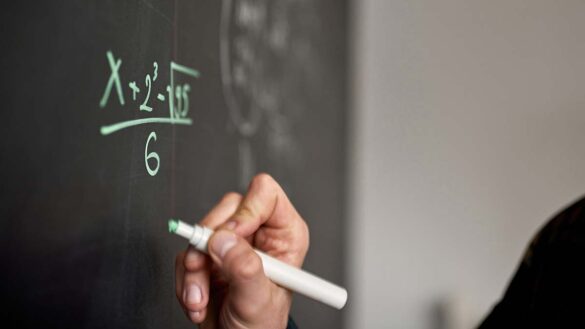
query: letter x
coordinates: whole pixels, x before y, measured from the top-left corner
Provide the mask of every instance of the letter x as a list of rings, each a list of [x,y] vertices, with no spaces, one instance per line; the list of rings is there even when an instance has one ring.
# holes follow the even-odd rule
[[[100,107],[103,108],[106,106],[112,87],[115,82],[118,95],[119,101],[121,105],[124,105],[124,97],[122,91],[120,79],[118,72],[121,65],[122,61],[121,59],[115,60],[112,52],[107,50],[107,56],[108,60],[111,70],[111,75],[103,95],[100,101]]]

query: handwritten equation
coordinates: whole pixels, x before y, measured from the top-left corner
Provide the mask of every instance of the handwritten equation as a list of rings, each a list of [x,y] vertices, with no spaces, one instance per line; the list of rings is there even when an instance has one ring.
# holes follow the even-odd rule
[[[130,127],[147,124],[192,125],[192,119],[187,116],[189,111],[189,93],[192,87],[187,83],[178,84],[174,81],[177,73],[192,78],[200,78],[200,73],[196,70],[171,61],[170,66],[170,83],[164,87],[163,92],[153,87],[159,78],[159,64],[154,60],[152,67],[152,71],[146,74],[143,84],[131,80],[127,85],[131,92],[131,102],[140,102],[138,109],[141,112],[151,113],[155,111],[156,104],[168,105],[168,116],[148,117],[124,121],[100,127],[100,133],[105,136]],[[123,59],[116,59],[112,51],[107,51],[106,55],[110,70],[110,76],[99,104],[100,108],[105,108],[110,100],[113,89],[117,96],[117,100],[121,106],[126,105],[125,95],[122,80],[119,74]],[[149,152],[149,144],[157,139],[156,131],[151,131],[146,140],[144,157],[146,169],[150,176],[155,176],[160,168],[160,156],[155,152]],[[156,92],[156,97],[152,96]]]

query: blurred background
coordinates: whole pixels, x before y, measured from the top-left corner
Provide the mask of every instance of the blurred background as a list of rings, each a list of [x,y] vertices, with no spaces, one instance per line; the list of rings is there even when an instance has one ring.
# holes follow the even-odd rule
[[[585,89],[585,1],[507,0],[477,1],[455,0],[361,0],[351,3],[352,35],[352,74],[350,78],[353,102],[350,117],[350,213],[346,238],[349,261],[346,265],[350,291],[350,300],[345,319],[346,328],[472,328],[480,322],[502,295],[531,237],[556,212],[585,193]]]
[[[342,312],[302,297],[296,298],[291,314],[301,329],[336,328],[460,329],[476,327],[501,297],[531,238],[553,215],[585,193],[585,1],[576,0],[125,0],[64,1],[52,2],[6,2],[0,11],[2,115],[0,144],[0,250],[4,251],[0,283],[5,327],[80,328],[193,328],[176,300],[174,256],[186,243],[167,233],[168,217],[197,221],[229,190],[243,191],[255,172],[265,171],[277,178],[311,227],[312,241],[304,268],[348,288],[350,301]],[[147,117],[174,125],[139,125]],[[152,113],[142,110],[153,86]],[[133,121],[133,125],[113,134],[103,131]],[[129,86],[138,83],[143,92],[138,99]],[[189,124],[175,126],[175,115]],[[111,89],[117,75],[121,86]]]

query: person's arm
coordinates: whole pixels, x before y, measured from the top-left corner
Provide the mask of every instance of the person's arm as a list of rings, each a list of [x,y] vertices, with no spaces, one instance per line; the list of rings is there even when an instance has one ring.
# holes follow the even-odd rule
[[[187,316],[192,322],[200,324],[200,328],[296,328],[289,315],[292,298],[291,292],[271,282],[264,274],[260,257],[252,250],[255,248],[296,267],[301,267],[309,245],[309,234],[307,225],[295,209],[282,189],[270,175],[260,174],[253,179],[245,196],[234,193],[228,193],[203,219],[199,224],[217,231],[209,240],[209,257],[191,248],[178,255],[176,263],[176,291],[177,297]]]

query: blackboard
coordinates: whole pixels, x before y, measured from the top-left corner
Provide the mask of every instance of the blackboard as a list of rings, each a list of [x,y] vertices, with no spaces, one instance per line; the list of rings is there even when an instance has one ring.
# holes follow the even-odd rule
[[[305,268],[339,284],[343,284],[343,228],[345,155],[347,10],[345,0],[280,0],[72,1],[4,2],[0,11],[2,124],[0,130],[0,248],[1,252],[0,289],[4,307],[2,323],[20,327],[67,328],[191,328],[174,297],[174,256],[186,243],[165,231],[168,217],[197,221],[226,191],[244,191],[248,180],[261,170],[272,174],[282,185],[310,226],[312,241]],[[292,315],[302,328],[341,328],[342,313],[297,295]]]

